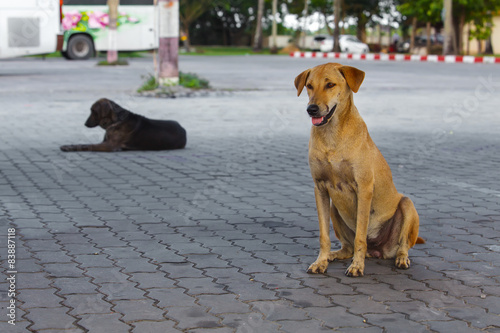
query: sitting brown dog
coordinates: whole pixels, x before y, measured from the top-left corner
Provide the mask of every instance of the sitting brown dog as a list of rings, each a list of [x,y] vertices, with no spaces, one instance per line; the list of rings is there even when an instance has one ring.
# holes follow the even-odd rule
[[[311,173],[315,184],[315,196],[318,213],[320,234],[320,252],[318,258],[308,269],[308,273],[325,273],[330,260],[353,258],[351,265],[345,273],[349,276],[364,276],[364,257],[395,258],[395,266],[406,270],[410,265],[408,250],[416,244],[425,242],[418,236],[419,226],[419,217],[411,200],[396,191],[392,178],[391,171],[386,161],[372,140],[365,124],[353,102],[353,92],[356,93],[364,79],[365,73],[355,68],[334,63],[329,63],[306,70],[297,76],[294,83],[299,96],[305,86],[309,97],[307,111],[313,121],[309,146],[309,161]],[[336,236],[342,244],[341,250],[331,252],[330,232],[329,223],[331,217]]]
[[[60,149],[65,152],[72,151],[87,151],[112,152],[126,150],[167,150],[184,148],[186,144],[186,130],[175,121],[163,120],[152,120],[140,115],[138,115],[124,109],[114,102],[108,99],[104,98],[94,103],[91,108],[91,114],[84,125],[90,128],[100,126],[106,130],[105,136],[103,142],[98,144],[69,145],[61,146]]]

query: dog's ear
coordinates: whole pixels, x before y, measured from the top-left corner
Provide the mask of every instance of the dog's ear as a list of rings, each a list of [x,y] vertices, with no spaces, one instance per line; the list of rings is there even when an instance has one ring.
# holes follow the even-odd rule
[[[311,70],[309,69],[308,69],[297,76],[294,81],[295,86],[297,90],[297,96],[300,96],[301,93],[306,83],[306,82]]]
[[[113,121],[122,121],[127,117],[130,112],[123,108],[119,105],[113,101],[109,100],[109,104],[111,109],[112,117]]]
[[[342,75],[343,75],[346,80],[348,85],[353,92],[357,93],[363,81],[366,73],[354,67],[348,66],[342,66],[338,68],[338,69]]]

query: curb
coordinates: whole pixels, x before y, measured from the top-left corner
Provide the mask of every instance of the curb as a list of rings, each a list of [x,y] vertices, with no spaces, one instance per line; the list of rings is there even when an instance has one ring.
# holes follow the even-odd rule
[[[424,56],[416,55],[394,54],[376,54],[372,53],[364,54],[339,53],[329,52],[302,52],[298,51],[290,53],[290,57],[301,58],[324,58],[345,59],[377,61],[405,61],[428,62],[462,63],[479,63],[500,64],[500,58],[494,57],[459,56],[451,55],[430,55]]]

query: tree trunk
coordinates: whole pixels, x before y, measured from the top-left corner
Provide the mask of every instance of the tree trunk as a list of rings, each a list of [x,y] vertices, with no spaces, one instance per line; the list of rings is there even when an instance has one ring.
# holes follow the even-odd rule
[[[339,24],[341,16],[341,0],[334,0],[334,19],[333,46],[333,51],[336,52],[341,52],[340,41],[339,43],[340,37],[340,28]]]
[[[272,23],[272,35],[271,52],[272,54],[276,54],[278,52],[277,43],[277,0],[273,0],[272,9],[273,20]]]
[[[410,53],[412,53],[414,52],[415,44],[416,31],[418,20],[417,22],[417,17],[413,17],[412,22],[412,26],[410,40]]]
[[[305,48],[306,46],[306,37],[307,25],[308,7],[308,1],[310,0],[304,0],[305,3],[303,12],[304,24],[304,25],[301,36],[302,42],[302,48]]]
[[[108,0],[107,4],[109,9],[109,22],[108,39],[108,43],[107,62],[110,64],[116,64],[118,60],[117,41],[117,24],[118,12],[119,0]]]
[[[463,52],[463,32],[465,24],[465,10],[464,8],[461,12],[459,19],[458,27],[456,30],[457,39],[456,43],[457,47],[457,54],[462,54]]]
[[[258,52],[262,50],[263,43],[262,28],[262,22],[264,7],[264,0],[258,0],[258,9],[257,14],[256,29],[254,39],[254,45],[253,50]]]
[[[329,26],[327,16],[328,18],[328,16],[326,12],[323,12],[323,14],[325,22],[325,26],[328,32],[328,34],[333,36],[333,31],[331,27]]]
[[[346,21],[345,17],[346,18],[345,1],[343,0],[341,2],[342,9],[341,7],[341,11],[342,15],[341,19],[342,23],[342,27],[341,34],[345,34],[346,25],[347,25]]]
[[[185,51],[186,52],[190,52],[191,48],[190,38],[189,29],[189,24],[183,23],[183,32],[185,36],[185,41],[184,39],[183,44]]]
[[[383,29],[382,24],[379,23],[377,26],[378,34],[378,44],[381,48],[382,46],[382,36],[383,38],[382,33]]]
[[[364,43],[366,42],[366,30],[367,18],[363,13],[359,13],[357,19],[358,17],[357,28],[357,38]]]
[[[427,22],[426,25],[427,42],[426,44],[427,54],[429,55],[431,52],[431,22]]]
[[[470,55],[470,47],[471,31],[471,23],[469,23],[468,26],[467,41],[467,45],[466,54],[469,55]]]
[[[444,29],[445,39],[443,49],[443,54],[446,55],[456,54],[456,41],[454,28],[453,21],[453,0],[444,0],[445,20],[444,24],[445,28]]]

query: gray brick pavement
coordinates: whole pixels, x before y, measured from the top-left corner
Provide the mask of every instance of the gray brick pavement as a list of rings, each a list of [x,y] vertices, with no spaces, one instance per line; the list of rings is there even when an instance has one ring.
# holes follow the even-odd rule
[[[255,61],[269,71],[275,86],[264,88],[251,76],[245,87],[262,89],[196,99],[162,100],[130,97],[151,64],[146,60],[132,60],[129,68],[95,70],[91,62],[40,61],[33,58],[0,63],[1,146],[0,154],[0,259],[6,259],[5,235],[9,226],[17,228],[17,326],[7,324],[7,283],[0,283],[0,332],[294,332],[497,332],[500,328],[499,305],[500,199],[498,125],[498,94],[480,103],[480,109],[439,143],[429,140],[435,128],[453,128],[443,118],[443,100],[462,100],[474,91],[477,77],[487,77],[493,67],[461,65],[399,64],[368,65],[352,62],[353,66],[367,66],[367,80],[355,99],[375,140],[391,166],[398,189],[412,198],[421,216],[421,234],[428,242],[411,250],[412,267],[406,271],[395,270],[392,261],[367,259],[365,276],[356,280],[342,275],[349,261],[331,262],[327,275],[313,276],[304,272],[317,254],[319,244],[312,183],[307,164],[308,119],[303,113],[304,99],[296,99],[291,83],[296,73],[313,64],[313,60],[257,57]],[[60,144],[99,141],[103,131],[86,129],[82,125],[92,101],[104,95],[131,109],[151,117],[179,120],[188,130],[188,148],[170,152],[126,152],[114,154],[62,153],[57,149]],[[244,58],[246,69],[228,59],[182,58],[182,66],[209,77],[216,87],[228,83],[211,68],[229,65],[235,77],[249,70],[259,71],[254,62]],[[69,70],[83,75],[80,83],[66,75]],[[40,72],[44,85],[35,80],[33,72]],[[406,70],[412,78],[412,86],[402,75]],[[432,107],[422,102],[422,98],[433,102]],[[340,247],[334,238],[333,248]]]

